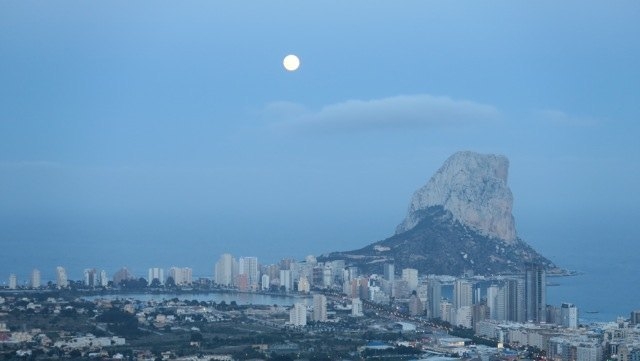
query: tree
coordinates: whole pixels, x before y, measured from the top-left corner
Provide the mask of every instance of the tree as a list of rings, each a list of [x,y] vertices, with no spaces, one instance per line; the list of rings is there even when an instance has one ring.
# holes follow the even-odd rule
[[[69,308],[64,308],[60,313],[61,316],[67,317],[74,318],[77,316],[77,312],[75,308],[71,307]]]
[[[201,342],[203,341],[203,337],[201,333],[199,332],[192,332],[191,334],[190,341],[193,342]]]
[[[234,359],[248,359],[261,358],[265,356],[260,352],[251,347],[247,347],[242,350],[236,352],[232,354]]]
[[[322,352],[320,353],[314,353],[310,358],[311,361],[330,361],[333,359],[326,353]]]
[[[294,360],[292,356],[288,355],[277,355],[274,353],[272,353],[270,359],[270,360],[281,361],[292,361]]]
[[[120,282],[120,285],[122,288],[135,290],[147,288],[147,283],[146,279],[142,278],[136,279],[125,279]]]
[[[113,308],[106,311],[95,319],[100,322],[108,323],[110,331],[120,335],[129,336],[138,335],[140,332],[138,328],[138,319],[133,315],[118,309]]]

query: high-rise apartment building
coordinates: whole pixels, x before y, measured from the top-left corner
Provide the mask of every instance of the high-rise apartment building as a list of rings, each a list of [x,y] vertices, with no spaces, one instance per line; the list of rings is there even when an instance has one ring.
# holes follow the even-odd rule
[[[33,269],[31,274],[31,278],[30,283],[31,288],[36,289],[41,287],[41,274],[39,270],[37,269]]]
[[[383,278],[380,284],[382,291],[392,297],[397,297],[396,291],[395,270],[395,265],[392,263],[384,263],[383,266]]]
[[[258,288],[260,272],[258,266],[258,261],[257,257],[241,257],[238,262],[239,266],[239,274],[246,274],[249,288],[254,290]]]
[[[8,283],[9,289],[16,289],[17,287],[17,276],[14,274],[10,274],[9,279],[9,285]]]
[[[128,280],[130,280],[134,278],[133,274],[129,271],[127,267],[123,267],[120,269],[114,274],[113,279],[113,284],[117,286],[119,286],[121,282]]]
[[[312,285],[319,288],[323,288],[324,286],[324,268],[325,267],[316,265],[312,269],[312,274],[311,281]]]
[[[454,284],[454,291],[453,298],[454,296],[453,308],[456,309],[463,307],[472,306],[473,292],[473,285],[470,281],[462,279],[457,279]]]
[[[479,303],[479,304],[475,304],[472,308],[472,321],[474,328],[476,324],[477,324],[490,318],[490,310],[486,303]]]
[[[365,277],[362,277],[358,279],[358,295],[360,299],[370,300],[369,281],[369,279]]]
[[[568,303],[562,303],[560,310],[561,324],[564,327],[569,328],[576,329],[578,325],[578,308],[574,304]]]
[[[505,283],[505,291],[507,300],[506,307],[506,320],[522,323],[526,321],[525,291],[525,282],[521,277],[516,279],[508,279]]]
[[[238,290],[243,291],[249,291],[249,286],[248,275],[246,274],[239,274],[235,277],[234,284]]]
[[[267,266],[265,272],[269,277],[270,281],[272,281],[279,278],[280,267],[276,264],[272,264],[272,265]]]
[[[100,275],[100,280],[99,282],[101,287],[107,287],[108,285],[109,280],[108,277],[106,270],[101,270]]]
[[[309,293],[311,287],[309,282],[306,276],[301,276],[298,282],[298,292],[303,293]]]
[[[295,303],[290,311],[290,324],[294,326],[306,326],[307,322],[307,314],[306,305],[303,303]]]
[[[170,268],[169,273],[169,277],[173,278],[175,285],[181,286],[184,285],[190,285],[192,282],[192,269],[187,267],[182,268],[174,266]]]
[[[164,277],[164,270],[161,268],[155,267],[153,268],[149,268],[148,273],[148,277],[147,282],[148,280],[148,285],[151,285],[155,279],[160,285],[164,285],[165,280]]]
[[[344,279],[345,281],[349,281],[358,277],[359,275],[358,271],[359,271],[357,267],[354,267],[353,266],[345,268]]]
[[[270,278],[268,274],[263,274],[261,277],[261,283],[260,281],[261,289],[261,290],[265,291],[269,290],[270,284]]]
[[[293,282],[291,275],[291,270],[286,269],[288,270],[281,270],[280,273],[280,287],[284,286],[286,292],[290,291],[293,287]]]
[[[333,272],[330,266],[326,264],[323,270],[323,281],[322,286],[326,288],[326,287],[330,287],[333,283]]]
[[[472,320],[473,310],[472,306],[463,306],[452,311],[452,315],[453,313],[451,324],[457,325],[468,328],[472,328]]]
[[[395,267],[393,263],[386,263],[383,265],[383,269],[384,279],[390,282],[393,282],[395,278]]]
[[[496,306],[496,312],[497,320],[503,321],[507,319],[508,300],[507,295],[507,286],[503,284],[498,290],[495,306]]]
[[[440,304],[442,297],[442,286],[439,280],[433,279],[429,279],[427,285],[427,293],[428,311],[429,317],[434,318],[440,318],[441,316],[440,310],[441,312]]]
[[[233,284],[235,276],[234,268],[235,260],[231,254],[226,253],[222,254],[215,266],[215,271],[214,280],[216,284],[226,286],[230,286]]]
[[[499,318],[498,311],[497,301],[498,293],[500,288],[498,284],[492,284],[487,288],[486,297],[486,303],[489,309],[490,319],[493,320],[502,320]]]
[[[93,269],[85,269],[84,272],[84,285],[88,287],[96,287],[99,285],[98,278],[99,275],[96,269],[92,268]]]
[[[402,270],[402,280],[408,283],[407,284],[407,285],[410,292],[416,290],[417,290],[418,284],[418,269],[406,268]]]
[[[424,311],[424,306],[422,300],[418,297],[417,293],[413,293],[409,299],[409,303],[408,306],[409,310],[409,314],[413,316],[422,315]]]
[[[360,317],[364,315],[363,312],[363,303],[361,299],[357,298],[353,298],[352,301],[352,310],[351,315],[354,317]]]
[[[525,267],[525,290],[526,320],[538,323],[546,322],[546,272],[543,265],[535,263],[527,263]]]
[[[59,266],[57,267],[56,268],[56,277],[57,287],[60,288],[64,288],[68,287],[68,280],[66,271],[63,267]]]
[[[441,300],[439,304],[440,308],[439,312],[441,320],[447,322],[452,323],[454,322],[452,312],[453,308],[451,303],[450,302],[445,300]]]
[[[313,297],[313,303],[314,307],[313,314],[313,320],[317,322],[327,322],[327,301],[326,296],[319,294],[315,294]]]
[[[329,263],[329,265],[331,272],[331,281],[328,285],[338,284],[342,284],[344,274],[343,273],[343,272],[345,268],[345,261],[343,260],[334,260]]]

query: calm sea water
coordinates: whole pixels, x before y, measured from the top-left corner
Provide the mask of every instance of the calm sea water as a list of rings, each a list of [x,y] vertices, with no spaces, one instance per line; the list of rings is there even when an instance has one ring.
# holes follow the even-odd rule
[[[521,217],[532,224],[522,223],[522,235],[537,250],[563,268],[578,271],[578,276],[550,278],[547,279],[560,285],[547,287],[547,303],[558,306],[563,302],[569,302],[577,305],[581,322],[598,321],[614,321],[619,315],[628,318],[631,311],[640,309],[640,253],[638,245],[640,241],[640,229],[637,225],[637,210],[630,214],[620,210],[618,206],[612,204],[610,208],[599,209],[595,212],[554,212],[551,208],[540,213],[540,219]]]
[[[578,307],[580,321],[584,323],[607,321],[614,321],[618,316],[629,317],[631,311],[640,309],[640,275],[636,272],[626,272],[612,265],[610,268],[574,276],[551,278],[552,282],[558,282],[558,286],[547,287],[547,303],[558,306],[563,302],[573,303]]]

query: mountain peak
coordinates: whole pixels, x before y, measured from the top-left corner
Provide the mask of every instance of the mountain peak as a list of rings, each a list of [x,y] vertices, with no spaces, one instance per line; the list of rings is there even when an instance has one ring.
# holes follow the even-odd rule
[[[490,154],[481,154],[469,151],[461,151],[450,156],[426,184],[415,192],[411,200],[406,218],[396,229],[396,235],[405,232],[413,228],[421,221],[424,210],[430,207],[439,206],[452,213],[454,219],[488,237],[498,239],[508,244],[513,244],[517,239],[514,219],[512,215],[513,196],[507,184],[509,161],[505,156]]]
[[[407,217],[398,227],[394,236],[376,242],[357,250],[331,253],[320,257],[322,261],[342,259],[349,265],[357,266],[366,272],[377,273],[383,263],[394,262],[399,269],[414,268],[423,273],[459,275],[468,270],[484,275],[490,275],[522,272],[527,261],[542,264],[547,270],[556,273],[565,272],[517,237],[512,211],[513,197],[507,183],[509,161],[505,156],[459,151],[446,160],[443,165],[423,187],[416,191],[411,200]]]

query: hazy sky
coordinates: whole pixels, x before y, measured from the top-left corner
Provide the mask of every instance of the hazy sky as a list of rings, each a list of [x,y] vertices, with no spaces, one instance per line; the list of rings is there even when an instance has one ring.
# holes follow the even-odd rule
[[[404,216],[412,193],[426,182],[450,154],[459,150],[498,153],[508,157],[518,233],[529,243],[556,261],[571,265],[571,253],[586,244],[594,257],[603,251],[637,245],[640,196],[640,1],[453,2],[454,1],[201,1],[168,2],[162,1],[0,1],[0,242],[12,261],[0,263],[0,279],[10,272],[26,274],[35,266],[50,274],[57,263],[75,270],[93,266],[113,270],[125,264],[142,275],[148,266],[193,266],[195,274],[209,274],[221,252],[258,257],[263,262],[360,247],[390,235]],[[286,72],[280,63],[288,53],[296,53],[303,63],[297,72]]]

